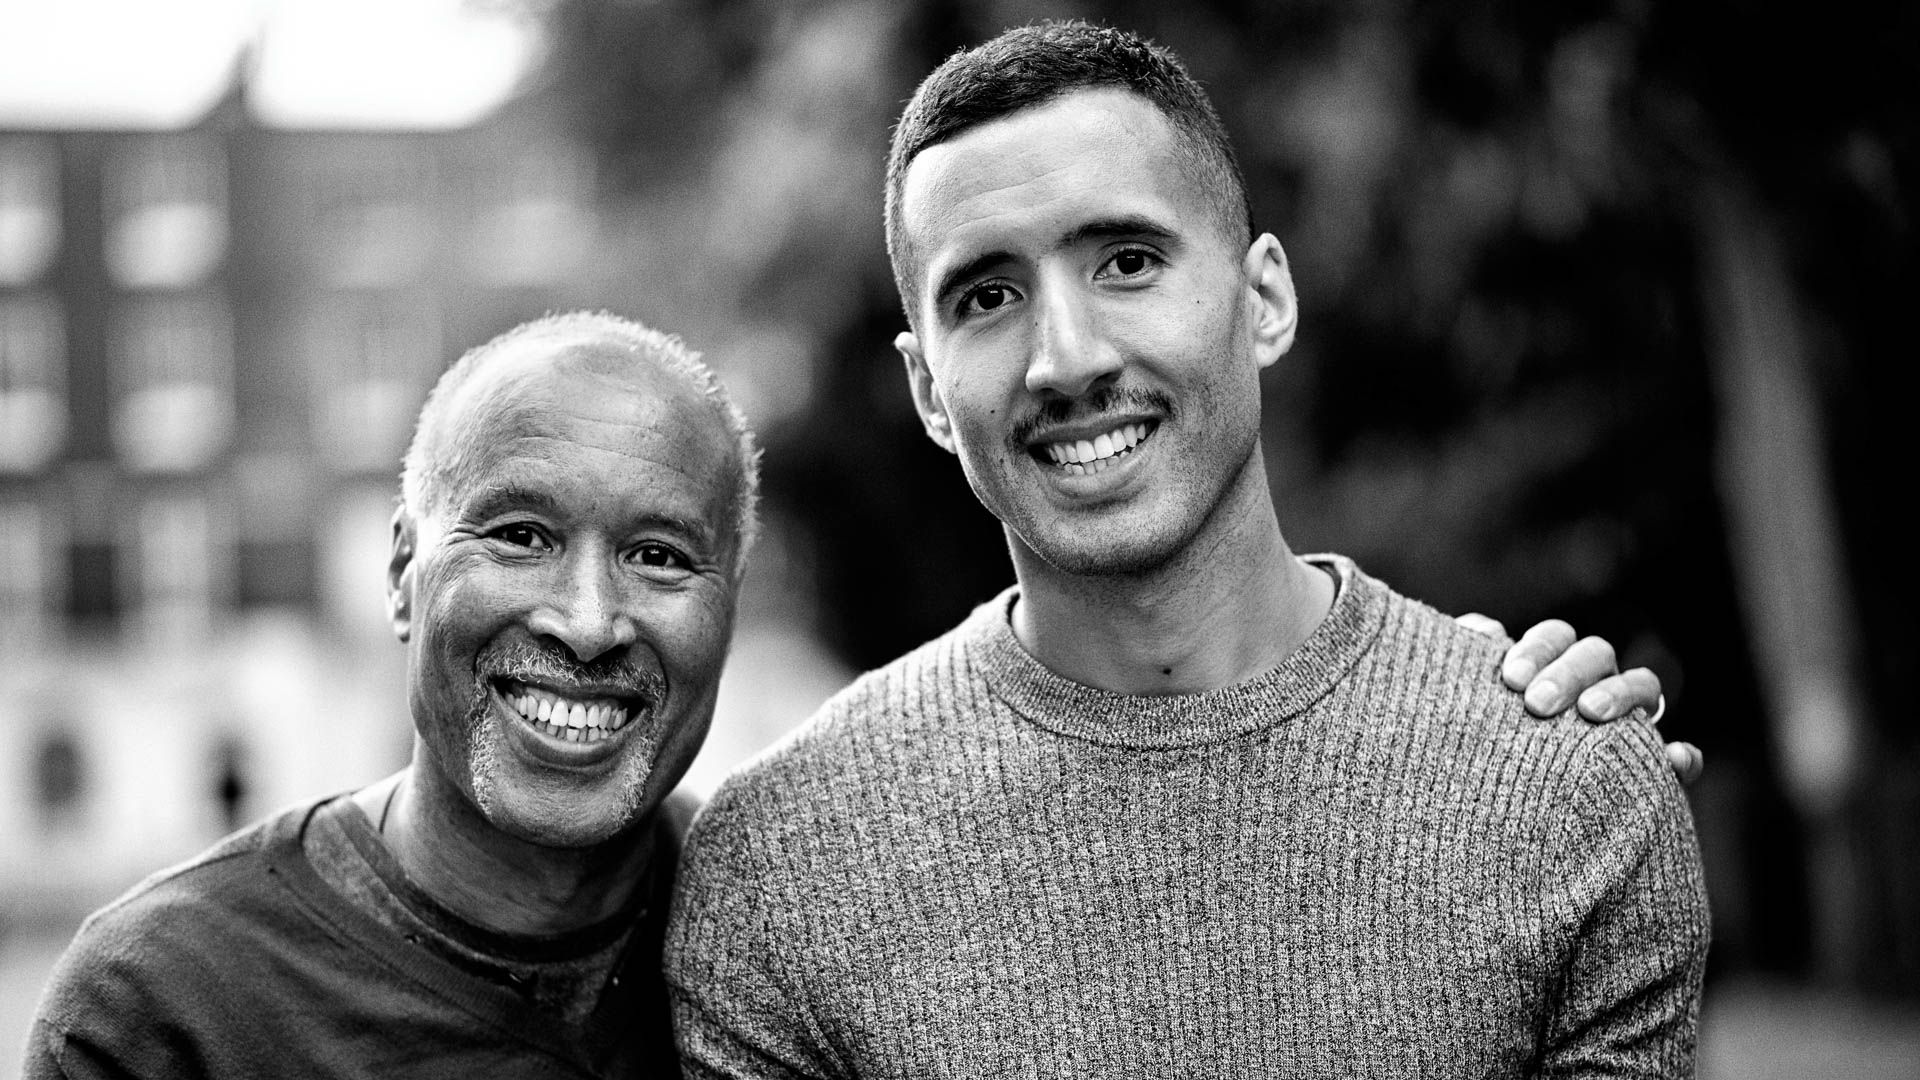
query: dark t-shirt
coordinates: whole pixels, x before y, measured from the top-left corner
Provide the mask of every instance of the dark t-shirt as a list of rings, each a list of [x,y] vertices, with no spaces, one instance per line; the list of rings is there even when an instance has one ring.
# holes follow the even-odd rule
[[[651,876],[628,927],[602,926],[557,939],[517,940],[465,924],[407,884],[358,808],[343,796],[296,808],[226,839],[201,856],[150,878],[88,919],[54,971],[29,1034],[23,1077],[451,1077],[678,1077],[660,969],[660,948],[684,815],[660,813]],[[338,889],[342,840],[365,860],[361,896]]]

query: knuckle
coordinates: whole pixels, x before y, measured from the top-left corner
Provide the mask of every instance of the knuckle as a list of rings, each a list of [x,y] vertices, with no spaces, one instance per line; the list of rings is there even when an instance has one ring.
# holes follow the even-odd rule
[[[1537,624],[1531,632],[1541,637],[1560,641],[1562,649],[1575,640],[1577,635],[1573,627],[1564,620],[1555,618],[1544,620]]]
[[[1614,647],[1608,640],[1595,636],[1589,636],[1579,641],[1578,646],[1583,656],[1598,666],[1611,670],[1617,666]]]

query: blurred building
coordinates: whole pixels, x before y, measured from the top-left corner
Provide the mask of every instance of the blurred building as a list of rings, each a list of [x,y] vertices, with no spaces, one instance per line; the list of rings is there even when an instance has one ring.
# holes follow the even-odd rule
[[[604,257],[589,155],[554,135],[537,98],[517,100],[474,127],[435,133],[290,131],[261,126],[237,89],[199,122],[176,132],[0,130],[0,546],[0,868],[0,913],[65,912],[97,901],[243,822],[300,797],[366,782],[403,762],[411,740],[401,685],[404,657],[385,627],[382,579],[398,463],[424,390],[453,354],[524,318],[579,303],[619,260]]]

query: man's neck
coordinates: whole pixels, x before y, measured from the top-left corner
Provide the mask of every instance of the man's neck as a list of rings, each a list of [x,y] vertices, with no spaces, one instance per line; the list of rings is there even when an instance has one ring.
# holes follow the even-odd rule
[[[1054,672],[1082,684],[1121,694],[1157,695],[1205,692],[1243,682],[1276,667],[1316,629],[1331,606],[1336,591],[1332,576],[1294,557],[1281,533],[1262,479],[1258,505],[1237,514],[1230,512],[1170,562],[1147,573],[1093,577],[1065,574],[1048,565],[1015,538],[1012,545],[1020,595],[1012,617],[1015,635],[1028,652]]]
[[[536,844],[505,834],[486,821],[464,797],[417,757],[414,764],[398,776],[361,790],[354,796],[407,876],[430,897],[471,923],[497,932],[522,935],[546,935],[579,929],[608,919],[629,905],[643,882],[652,851],[653,829],[645,823],[632,830],[624,841],[585,849],[557,848]]]

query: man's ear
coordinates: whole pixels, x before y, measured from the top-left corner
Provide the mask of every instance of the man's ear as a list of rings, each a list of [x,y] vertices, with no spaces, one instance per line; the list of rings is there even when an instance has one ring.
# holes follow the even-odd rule
[[[1247,283],[1249,300],[1254,309],[1252,324],[1258,365],[1263,368],[1271,365],[1289,350],[1294,340],[1298,315],[1295,292],[1286,256],[1277,239],[1269,233],[1260,235],[1248,249],[1243,265]]]
[[[945,408],[939,389],[932,376],[916,334],[911,331],[902,331],[893,342],[903,359],[913,400],[926,432],[935,443],[951,453],[956,452],[950,418]]]
[[[386,577],[386,586],[390,623],[397,638],[403,643],[409,640],[414,612],[415,556],[418,532],[415,519],[403,502],[393,514],[390,556]]]

